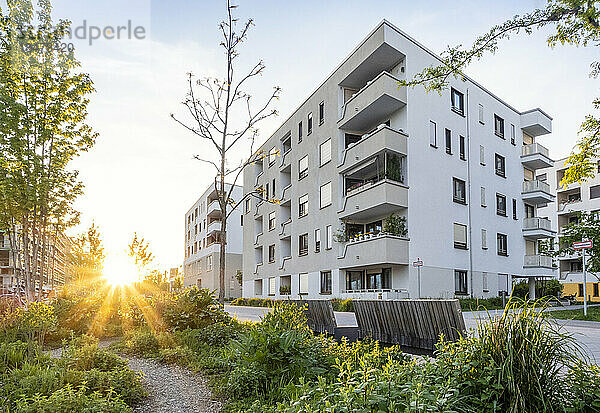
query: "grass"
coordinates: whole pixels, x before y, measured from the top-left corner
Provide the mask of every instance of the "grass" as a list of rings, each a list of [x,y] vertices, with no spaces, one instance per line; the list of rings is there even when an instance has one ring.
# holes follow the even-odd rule
[[[600,307],[589,307],[587,317],[585,317],[583,313],[583,309],[566,310],[556,311],[551,311],[547,312],[548,316],[552,318],[559,319],[569,319],[589,321],[595,321],[600,322]]]

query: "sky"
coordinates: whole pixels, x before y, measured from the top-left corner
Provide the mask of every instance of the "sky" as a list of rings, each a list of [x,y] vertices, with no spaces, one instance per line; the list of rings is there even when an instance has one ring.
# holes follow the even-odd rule
[[[110,266],[123,261],[125,248],[135,232],[147,239],[161,269],[180,266],[184,255],[184,215],[215,176],[209,166],[193,159],[193,155],[216,156],[208,145],[175,123],[169,114],[184,115],[182,101],[186,92],[186,73],[191,72],[200,76],[217,76],[223,72],[224,55],[219,47],[218,22],[225,17],[225,2],[218,0],[153,0],[54,0],[54,18],[69,18],[75,28],[83,25],[100,27],[130,25],[143,27],[144,37],[139,39],[78,39],[71,40],[83,69],[92,77],[97,91],[91,96],[88,122],[100,134],[95,146],[73,163],[85,185],[85,193],[75,204],[82,213],[80,225],[70,233],[81,231],[93,221],[100,227]],[[238,0],[240,20],[252,17],[255,23],[241,52],[240,65],[244,68],[262,58],[266,65],[265,74],[250,84],[249,90],[258,103],[271,92],[273,86],[281,86],[282,93],[276,107],[280,115],[261,124],[258,144],[262,143],[382,19],[387,19],[435,52],[441,52],[449,45],[468,44],[491,27],[515,15],[545,5],[543,0],[450,2],[442,1],[318,1],[314,0],[292,1]],[[520,111],[540,107],[554,118],[553,133],[540,139],[555,159],[566,156],[575,142],[578,128],[585,114],[591,112],[591,101],[598,93],[598,82],[588,78],[589,65],[595,56],[591,49],[567,47],[548,48],[545,42],[547,33],[542,32],[501,43],[500,50],[467,68],[467,74]]]

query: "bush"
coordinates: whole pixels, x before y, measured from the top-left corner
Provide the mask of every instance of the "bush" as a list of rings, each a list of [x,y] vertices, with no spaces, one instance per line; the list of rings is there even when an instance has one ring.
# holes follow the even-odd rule
[[[263,307],[273,307],[276,303],[282,300],[275,300],[268,298],[263,299],[259,298],[237,298],[231,302],[231,305],[236,306],[240,306]]]
[[[48,357],[43,355],[39,346],[36,342],[26,342],[16,341],[14,342],[4,342],[0,343],[0,373],[6,373],[13,369],[18,369],[25,363],[41,358],[47,361]]]
[[[216,323],[200,329],[188,329],[176,333],[177,341],[189,347],[195,351],[197,351],[197,344],[206,344],[215,347],[222,347],[228,345],[229,342],[240,337],[243,327],[239,324],[235,322],[229,323]]]
[[[122,341],[119,350],[123,351],[127,353],[147,357],[156,357],[160,356],[160,349],[171,348],[176,347],[176,342],[175,338],[171,333],[165,332],[153,331],[149,328],[145,327],[141,327],[134,330],[127,331]]]
[[[71,386],[67,386],[47,396],[37,394],[31,397],[20,399],[17,403],[15,411],[21,413],[57,413],[90,412],[117,413],[130,412],[131,410],[119,396],[113,392],[109,392],[106,396],[96,392],[88,395],[86,386],[82,386],[75,390]]]
[[[503,306],[503,301],[502,297],[493,297],[491,298],[463,298],[459,299],[460,306],[463,311],[479,311],[484,310],[503,309],[506,304],[506,301]]]
[[[202,328],[217,322],[228,322],[232,319],[217,302],[212,292],[206,289],[199,289],[194,287],[185,290],[175,296],[173,300],[167,301],[164,310],[163,317],[169,327],[175,330],[192,329]]]
[[[354,312],[353,304],[352,299],[346,299],[342,300],[342,299],[335,298],[331,300],[332,302],[332,306],[334,311],[341,312]]]

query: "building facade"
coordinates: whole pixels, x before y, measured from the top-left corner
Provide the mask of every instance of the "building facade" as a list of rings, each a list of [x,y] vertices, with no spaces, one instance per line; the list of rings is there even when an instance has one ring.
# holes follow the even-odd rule
[[[196,286],[213,290],[218,294],[220,289],[219,276],[219,256],[220,246],[218,242],[220,234],[222,216],[215,187],[211,185],[185,214],[185,256],[183,268],[184,287]],[[235,298],[241,296],[241,286],[236,275],[242,268],[242,244],[241,213],[240,208],[235,208],[227,220],[226,268],[225,293],[225,298]],[[234,186],[231,198],[240,203],[244,191],[241,186]],[[228,192],[232,185],[228,184],[225,188]]]
[[[511,289],[514,277],[544,277],[553,275],[552,259],[537,254],[536,240],[555,234],[536,214],[537,207],[554,199],[546,183],[535,180],[535,170],[553,165],[547,150],[534,139],[551,132],[552,119],[540,109],[519,112],[469,78],[450,80],[451,88],[441,93],[428,93],[421,87],[399,87],[398,80],[409,79],[426,67],[441,63],[436,55],[391,24],[383,20],[257,151],[255,165],[244,173],[244,194],[263,194],[244,200],[244,269],[243,293],[245,297],[342,298],[490,297]]]
[[[565,165],[567,158],[557,160],[554,167],[543,169],[537,172],[537,179],[547,182],[556,198],[545,207],[539,210],[540,215],[548,217],[553,227],[559,230],[554,242],[555,249],[559,244],[559,238],[561,234],[561,230],[565,225],[578,221],[579,212],[600,213],[600,161],[597,161],[598,169],[595,177],[583,183],[576,183],[565,186],[560,185],[567,169]],[[558,267],[557,275],[560,282],[564,284],[563,295],[568,296],[573,296],[576,300],[583,301],[584,293],[583,282],[583,265],[581,252],[570,255],[561,255],[556,258],[556,263]],[[600,301],[600,274],[587,273],[587,293],[590,301]]]
[[[40,285],[39,275],[42,274],[41,287],[44,292],[48,293],[51,291],[62,288],[70,279],[69,260],[69,254],[71,251],[72,241],[63,233],[58,233],[57,235],[49,236],[46,242],[44,256],[40,256],[38,264],[40,269],[32,279],[35,284],[32,288],[36,291],[39,291]],[[25,291],[25,279],[22,260],[19,258],[19,253],[16,249],[22,251],[22,245],[12,246],[8,235],[4,233],[0,233],[0,277],[2,281],[0,287],[1,294],[23,294]]]

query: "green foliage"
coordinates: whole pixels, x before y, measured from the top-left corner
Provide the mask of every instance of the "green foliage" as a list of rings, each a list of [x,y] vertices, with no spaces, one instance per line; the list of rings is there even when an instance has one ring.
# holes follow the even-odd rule
[[[176,342],[174,337],[171,333],[167,332],[152,331],[151,328],[143,327],[136,329],[127,331],[123,339],[122,346],[117,348],[127,353],[147,357],[159,357],[161,349],[170,348],[175,347]]]
[[[551,279],[553,280],[536,281],[535,287],[536,293],[536,297],[550,298],[551,297],[560,297],[561,294],[564,287],[557,279]],[[529,296],[529,286],[527,281],[522,281],[514,285],[512,295],[517,298],[522,299],[527,299]]]
[[[192,329],[202,328],[217,322],[228,322],[232,319],[217,302],[212,292],[206,289],[199,289],[195,287],[187,289],[180,293],[176,294],[174,300],[170,301],[164,310],[163,317],[168,326],[175,330]]]
[[[401,237],[406,237],[408,233],[408,230],[406,226],[406,217],[393,213],[385,219],[384,225],[383,229],[385,233]]]
[[[342,312],[354,312],[353,302],[352,299],[343,299],[335,298],[331,300],[332,302],[333,311]]]
[[[487,310],[500,309],[504,308],[505,302],[503,306],[502,297],[483,298],[463,298],[459,299],[460,306],[463,311],[475,311],[487,309]]]
[[[273,307],[276,300],[271,299],[267,298],[263,299],[257,298],[237,298],[231,302],[231,306],[239,306],[262,307]]]
[[[561,234],[559,238],[559,248],[554,255],[559,256],[575,254],[577,250],[573,249],[573,243],[585,240],[591,240],[593,243],[593,247],[586,250],[586,261],[587,269],[592,272],[596,272],[600,271],[600,220],[598,214],[583,211],[577,213],[578,218],[576,222],[572,222],[562,227]]]

